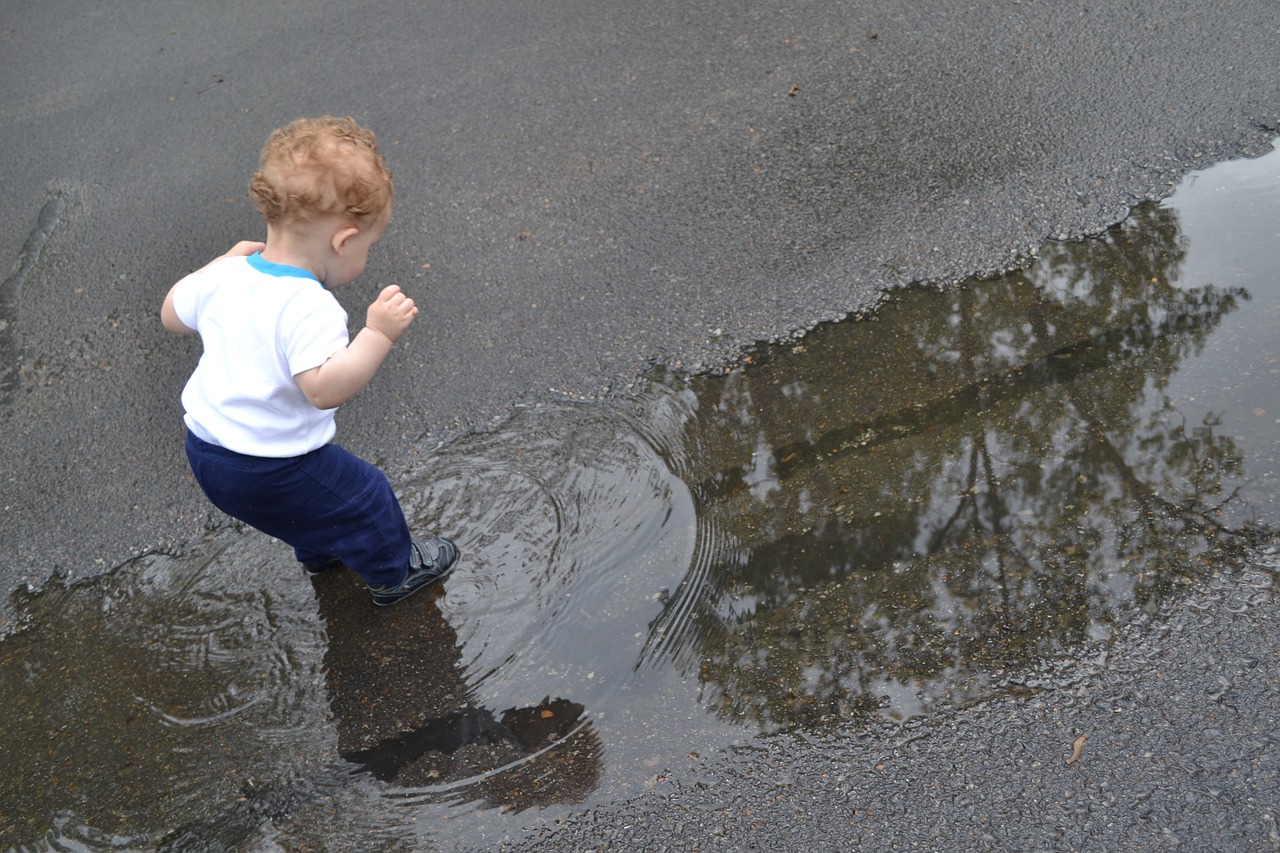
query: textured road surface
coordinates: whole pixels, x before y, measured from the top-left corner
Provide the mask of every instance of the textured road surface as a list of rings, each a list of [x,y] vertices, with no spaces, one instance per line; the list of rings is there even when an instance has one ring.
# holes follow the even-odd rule
[[[184,469],[178,393],[198,354],[198,344],[165,336],[156,313],[171,281],[261,228],[243,190],[265,134],[298,114],[351,113],[377,130],[397,179],[396,218],[363,280],[340,295],[355,321],[382,284],[398,281],[427,309],[372,385],[340,415],[340,440],[398,476],[424,446],[496,422],[518,402],[624,392],[648,363],[714,369],[756,340],[782,337],[871,305],[883,289],[921,279],[945,282],[1008,266],[1043,240],[1091,233],[1122,218],[1136,201],[1163,196],[1186,171],[1229,157],[1263,152],[1280,128],[1280,6],[1273,0],[1117,0],[1113,2],[726,2],[377,3],[125,0],[107,5],[82,0],[37,4],[6,0],[0,23],[0,367],[0,590],[103,572],[145,550],[181,547],[207,524],[218,524]],[[1116,695],[1145,714],[1129,746],[1093,747],[1089,764],[1027,774],[1031,761],[1061,762],[1026,745],[1053,709],[1022,704],[983,710],[976,739],[962,725],[934,736],[923,763],[888,760],[911,747],[776,745],[726,766],[762,822],[786,809],[785,834],[753,836],[744,817],[715,837],[705,833],[739,802],[713,786],[676,790],[660,817],[637,816],[637,848],[693,845],[831,847],[965,847],[958,833],[987,825],[988,847],[1111,850],[1110,813],[1144,790],[1120,752],[1176,764],[1184,753],[1162,734],[1166,719],[1179,739],[1232,726],[1192,721],[1199,705],[1170,706],[1157,683],[1142,684],[1148,700]],[[1244,789],[1216,783],[1149,794],[1182,824],[1150,824],[1149,848],[1163,847],[1164,828],[1201,850],[1218,836],[1184,803],[1254,797],[1220,806],[1253,822],[1237,849],[1275,849],[1274,676],[1267,705],[1235,710],[1244,731],[1266,730],[1270,755]],[[1274,618],[1257,613],[1262,629],[1222,625],[1222,644],[1191,637],[1170,671],[1191,676],[1209,651],[1275,663]],[[765,805],[759,777],[778,748],[795,760],[794,783]],[[1053,722],[1059,742],[1096,725],[1089,710]],[[585,821],[565,850],[622,832],[615,814],[591,837]],[[963,794],[981,773],[1005,796],[1000,801]],[[814,797],[811,819],[797,793]]]

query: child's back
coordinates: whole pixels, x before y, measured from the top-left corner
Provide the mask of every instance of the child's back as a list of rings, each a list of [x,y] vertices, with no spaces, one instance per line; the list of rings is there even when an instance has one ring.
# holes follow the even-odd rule
[[[258,254],[247,258],[223,258],[199,272],[182,292],[188,302],[183,313],[198,317],[204,353],[182,396],[188,427],[202,438],[239,453],[268,457],[297,456],[331,441],[336,431],[333,410],[319,410],[309,402],[293,376],[322,362],[347,344],[347,315],[331,294],[301,272],[262,272],[265,263]]]

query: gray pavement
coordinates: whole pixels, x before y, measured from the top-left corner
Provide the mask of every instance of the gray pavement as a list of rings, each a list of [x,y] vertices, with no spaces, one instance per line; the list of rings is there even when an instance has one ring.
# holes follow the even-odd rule
[[[379,287],[396,280],[427,308],[370,387],[339,416],[340,440],[397,476],[413,469],[416,453],[462,431],[492,426],[519,402],[620,393],[653,361],[697,371],[723,365],[754,340],[779,338],[871,305],[886,288],[922,279],[945,282],[1005,267],[1045,239],[1091,233],[1122,218],[1132,203],[1166,194],[1183,173],[1227,157],[1261,153],[1280,129],[1280,9],[1274,0],[954,3],[949,0],[874,3],[517,3],[231,2],[5,3],[0,8],[0,270],[0,590],[101,573],[144,551],[179,548],[221,517],[210,511],[185,470],[178,393],[198,354],[198,344],[165,336],[156,314],[167,286],[235,241],[262,234],[243,188],[268,130],[300,114],[353,114],[377,130],[397,180],[396,216],[363,280],[339,295],[356,322]],[[891,802],[920,806],[938,766],[967,767],[961,734],[950,748],[938,737],[923,763],[881,793]],[[1034,706],[987,709],[983,728],[1010,731],[991,773],[1009,785]],[[845,835],[827,818],[811,826],[883,848],[942,843],[922,832],[971,807],[955,796],[914,835]],[[1102,832],[1040,837],[1038,849],[1112,849]],[[1256,817],[1248,849],[1271,849],[1275,810]],[[828,771],[827,748],[785,747],[797,763]],[[1170,713],[1179,738],[1200,730],[1195,703]],[[688,806],[708,820],[722,800],[684,791]],[[838,812],[852,776],[813,807]],[[1271,637],[1223,627],[1223,644]],[[760,789],[745,758],[733,783]],[[675,818],[644,822],[649,833],[673,832]],[[1242,716],[1244,730],[1275,724]],[[702,840],[705,820],[684,824]]]

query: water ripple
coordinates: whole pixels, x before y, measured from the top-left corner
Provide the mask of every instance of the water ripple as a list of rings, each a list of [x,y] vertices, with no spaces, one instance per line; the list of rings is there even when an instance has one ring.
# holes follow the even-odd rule
[[[408,514],[456,538],[465,556],[449,582],[440,606],[463,648],[465,677],[481,702],[492,707],[527,704],[545,695],[569,696],[588,705],[623,686],[641,655],[651,622],[660,614],[666,596],[684,579],[694,550],[696,521],[691,495],[657,447],[671,446],[672,397],[664,394],[630,410],[620,419],[616,410],[598,406],[558,406],[525,411],[499,431],[466,439],[443,449],[427,463],[421,478],[405,486]]]

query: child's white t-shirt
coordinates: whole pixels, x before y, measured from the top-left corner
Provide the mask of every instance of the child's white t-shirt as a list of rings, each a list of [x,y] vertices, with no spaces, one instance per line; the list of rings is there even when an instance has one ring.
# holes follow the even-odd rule
[[[349,343],[346,312],[328,290],[307,270],[269,262],[257,256],[223,258],[181,280],[173,290],[172,304],[179,321],[199,333],[204,351],[181,396],[187,427],[201,439],[242,454],[276,458],[299,456],[330,442],[336,432],[335,409],[319,410],[309,402],[292,377],[322,364]]]

